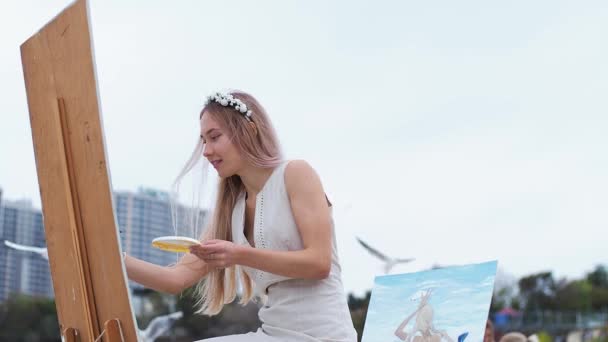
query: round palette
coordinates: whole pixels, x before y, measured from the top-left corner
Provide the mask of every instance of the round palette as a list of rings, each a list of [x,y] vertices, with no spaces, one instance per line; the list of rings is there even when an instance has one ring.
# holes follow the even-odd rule
[[[172,252],[185,253],[190,252],[189,247],[195,245],[200,244],[200,241],[192,238],[180,236],[164,236],[156,238],[152,241],[152,246],[159,249]]]

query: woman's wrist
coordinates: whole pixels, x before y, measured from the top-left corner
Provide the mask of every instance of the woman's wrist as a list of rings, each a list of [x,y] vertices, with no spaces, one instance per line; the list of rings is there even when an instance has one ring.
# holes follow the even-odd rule
[[[251,247],[244,245],[235,245],[235,261],[234,263],[242,266],[249,256],[249,250]]]

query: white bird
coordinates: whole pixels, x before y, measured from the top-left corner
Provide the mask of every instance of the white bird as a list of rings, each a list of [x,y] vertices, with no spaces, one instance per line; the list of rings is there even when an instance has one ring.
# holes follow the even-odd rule
[[[10,248],[17,250],[28,252],[32,252],[37,254],[41,256],[43,258],[47,260],[49,260],[49,258],[47,248],[31,246],[23,245],[14,243],[8,240],[4,240],[4,244]]]
[[[384,262],[384,271],[387,275],[393,267],[397,264],[402,263],[408,263],[416,259],[412,258],[403,259],[397,258],[393,258],[389,257],[384,254],[373,248],[363,241],[357,237],[358,242],[369,252],[380,259]]]
[[[142,341],[147,342],[151,342],[155,341],[158,337],[162,336],[170,329],[173,324],[183,316],[183,312],[178,311],[173,313],[161,316],[155,317],[148,325],[145,330],[139,330],[139,336]]]

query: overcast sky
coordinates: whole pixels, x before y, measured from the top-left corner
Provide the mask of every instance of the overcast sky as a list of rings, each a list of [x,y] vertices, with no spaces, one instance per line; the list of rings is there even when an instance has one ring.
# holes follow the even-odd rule
[[[558,276],[579,277],[599,263],[608,264],[608,152],[608,38],[608,5],[602,1],[441,1],[437,2],[369,1],[92,1],[90,7],[98,81],[111,179],[115,190],[136,190],[140,185],[167,190],[191,151],[198,136],[198,114],[207,94],[217,89],[232,88],[246,90],[258,98],[270,114],[289,159],[306,158],[318,172],[333,203],[345,288],[360,294],[373,285],[373,276],[382,272],[382,266],[356,243],[356,236],[391,255],[418,258],[414,263],[394,268],[395,273],[416,271],[434,264],[474,263],[497,259],[502,270],[517,276],[550,269]],[[0,182],[6,200],[30,198],[36,207],[40,203],[19,46],[70,2],[66,1],[20,1],[3,2],[0,20]]]

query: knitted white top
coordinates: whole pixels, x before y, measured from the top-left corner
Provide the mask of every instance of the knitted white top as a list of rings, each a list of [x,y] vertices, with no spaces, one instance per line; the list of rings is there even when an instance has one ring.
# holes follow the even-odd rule
[[[338,258],[333,219],[331,223],[332,235],[332,260],[330,275],[322,280],[293,279],[247,267],[243,267],[253,281],[255,295],[267,300],[259,313],[260,319],[263,323],[261,330],[257,333],[279,338],[284,341],[357,341],[357,334],[354,330],[341,279],[341,270]],[[289,161],[285,161],[276,167],[256,197],[256,206],[253,230],[255,248],[283,251],[302,250],[303,244],[291,208],[284,180],[285,169]],[[232,232],[233,242],[239,244],[249,244],[244,234],[245,204],[245,193],[243,192],[237,200],[232,217]]]

